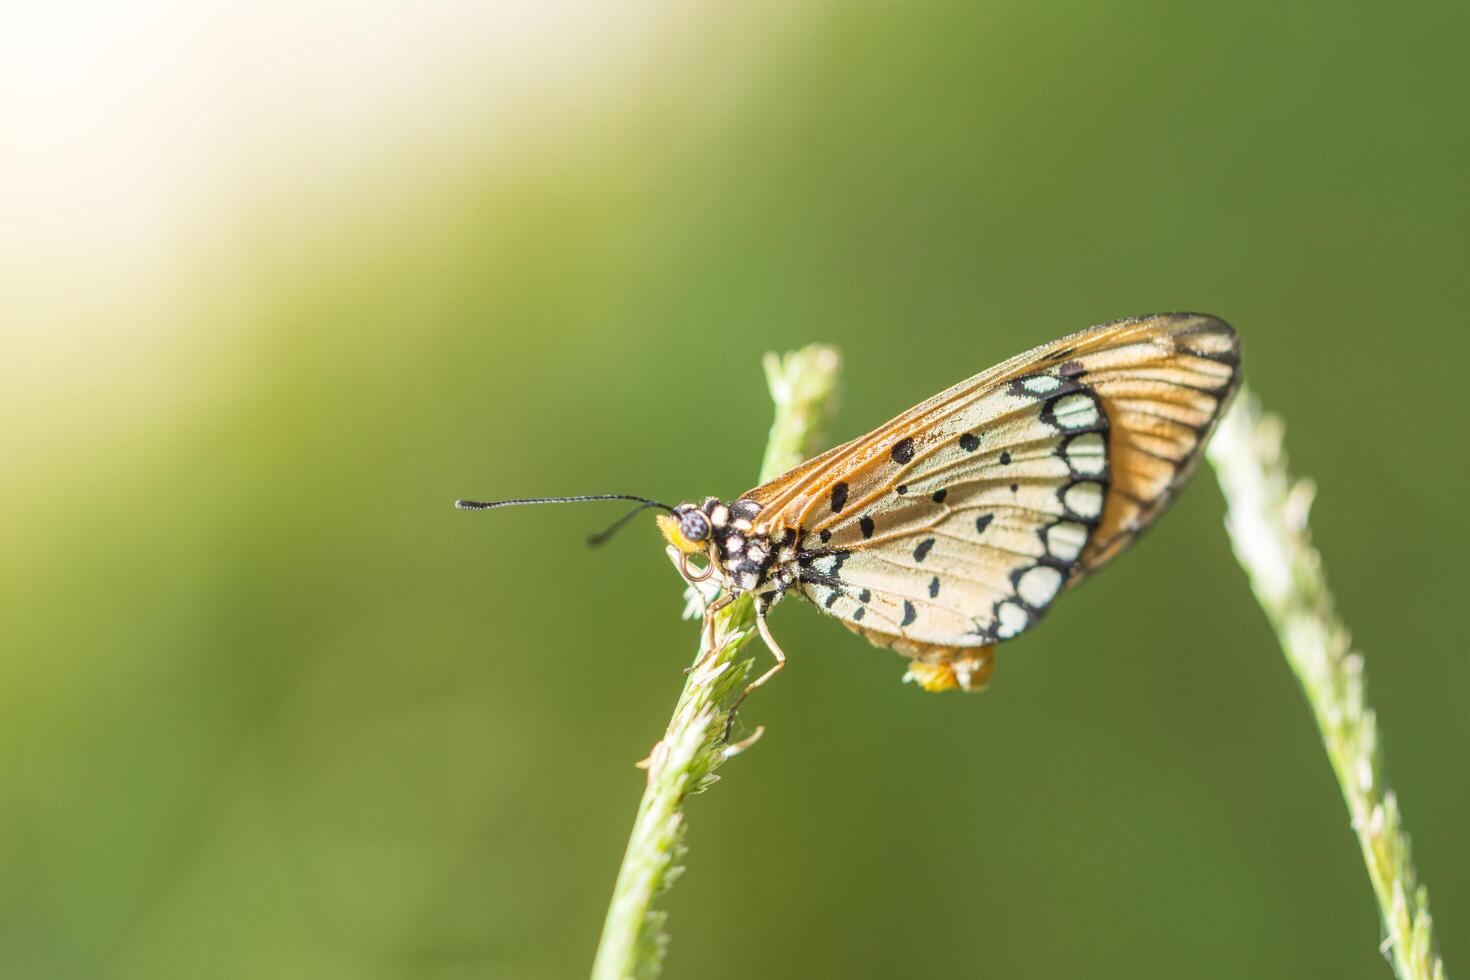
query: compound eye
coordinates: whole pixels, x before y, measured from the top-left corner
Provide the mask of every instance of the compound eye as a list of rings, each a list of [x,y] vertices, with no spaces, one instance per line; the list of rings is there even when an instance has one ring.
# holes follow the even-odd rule
[[[696,510],[688,512],[680,516],[680,530],[686,539],[692,542],[704,541],[709,537],[710,525],[708,518],[701,512]]]

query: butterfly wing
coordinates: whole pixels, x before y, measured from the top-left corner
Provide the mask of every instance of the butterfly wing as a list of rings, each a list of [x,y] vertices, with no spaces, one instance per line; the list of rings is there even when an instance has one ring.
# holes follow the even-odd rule
[[[1197,463],[1201,448],[1239,382],[1239,343],[1233,329],[1216,318],[1195,314],[1164,314],[1100,325],[1027,352],[941,393],[869,434],[824,454],[744,496],[760,504],[763,525],[796,528],[799,588],[808,599],[876,642],[926,660],[1013,637],[1033,625],[1061,591],[1117,555],[1159,516]]]

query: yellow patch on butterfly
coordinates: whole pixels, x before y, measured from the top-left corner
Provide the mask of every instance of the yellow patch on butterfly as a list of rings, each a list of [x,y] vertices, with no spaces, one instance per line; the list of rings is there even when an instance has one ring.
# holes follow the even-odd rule
[[[464,509],[483,509],[525,503],[634,499],[640,506],[593,542],[597,542],[645,507],[664,509],[657,522],[691,584],[714,578],[721,595],[706,611],[707,628],[715,611],[746,592],[754,597],[759,631],[778,662],[746,689],[747,695],[783,666],[786,658],[767,627],[767,611],[788,594],[800,595],[869,640],[911,658],[907,677],[927,691],[981,690],[994,667],[994,646],[1035,626],[1058,596],[1120,553],[1157,519],[1187,480],[1240,381],[1240,341],[1231,326],[1210,315],[1182,313],[1137,317],[1096,326],[1026,352],[941,392],[865,435],[835,448],[726,503],[714,497],[673,506],[626,494],[456,503]]]
[[[940,657],[935,663],[915,658],[903,679],[915,681],[924,691],[939,692],[952,690],[973,691],[982,690],[987,684],[994,665],[993,645],[962,649],[944,657],[945,650],[940,650]]]

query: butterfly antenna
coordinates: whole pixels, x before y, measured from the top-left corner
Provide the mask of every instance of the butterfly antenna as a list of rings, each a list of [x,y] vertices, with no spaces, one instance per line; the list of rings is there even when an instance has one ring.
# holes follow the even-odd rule
[[[601,545],[636,515],[646,509],[656,507],[672,513],[673,507],[660,502],[634,495],[609,494],[535,498],[522,498],[488,502],[465,500],[456,500],[455,505],[456,509],[475,510],[485,510],[508,506],[538,504],[570,503],[619,500],[636,501],[639,505],[602,532],[588,538],[588,546],[595,547]]]
[[[665,507],[665,505],[649,501],[641,503],[600,533],[591,536],[586,540],[589,547],[598,547],[603,544],[625,525],[641,512],[651,507]]]

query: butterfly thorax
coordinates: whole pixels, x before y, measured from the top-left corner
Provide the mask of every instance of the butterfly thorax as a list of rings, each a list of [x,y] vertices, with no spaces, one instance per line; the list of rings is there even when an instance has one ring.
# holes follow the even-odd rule
[[[659,516],[660,528],[668,542],[683,554],[703,554],[723,587],[736,592],[770,592],[774,599],[797,582],[797,531],[789,527],[773,528],[758,519],[762,506],[754,500],[741,499],[728,504],[710,496],[701,504],[686,503],[674,508],[672,516]]]

